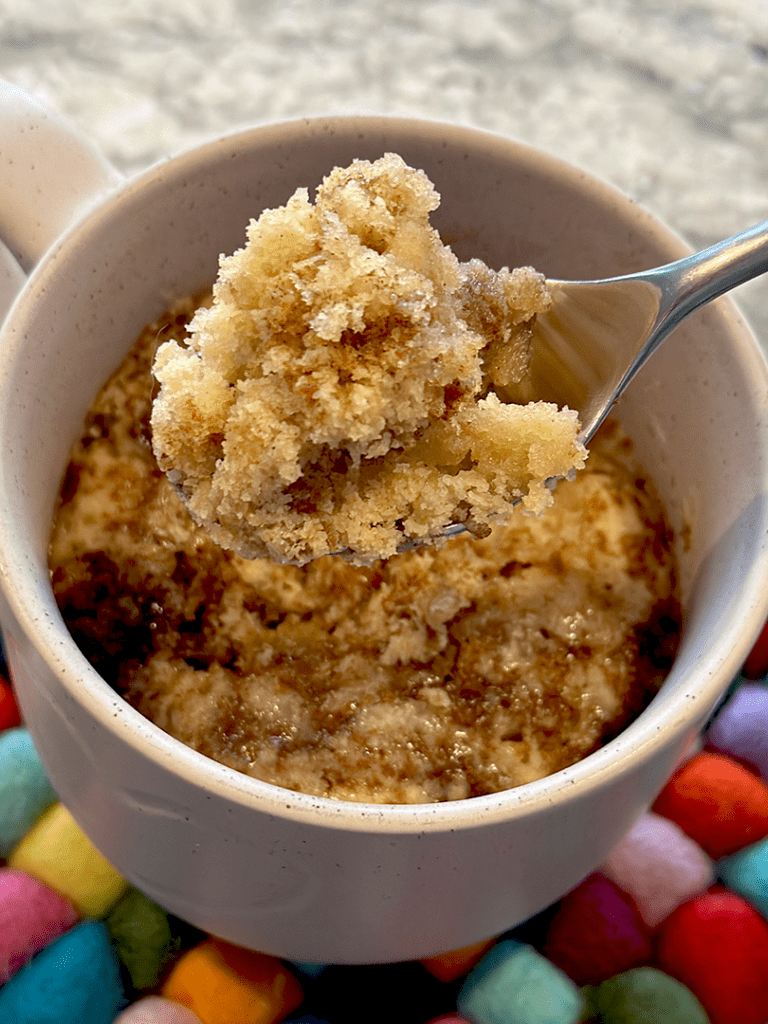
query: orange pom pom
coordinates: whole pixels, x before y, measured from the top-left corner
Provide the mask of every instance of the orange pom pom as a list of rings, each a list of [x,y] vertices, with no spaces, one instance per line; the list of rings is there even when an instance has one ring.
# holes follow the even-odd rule
[[[724,755],[703,751],[678,769],[662,791],[653,806],[655,812],[673,821],[714,859],[729,855],[768,836],[768,786],[746,769]]]
[[[447,983],[453,981],[469,972],[495,943],[496,939],[492,938],[455,950],[429,958],[424,958],[419,961],[431,974],[439,980]]]
[[[275,1024],[299,1005],[303,997],[301,986],[280,960],[267,955],[250,951],[210,937],[186,952],[176,963],[162,987],[161,995],[186,1006],[198,1016],[203,1024]]]

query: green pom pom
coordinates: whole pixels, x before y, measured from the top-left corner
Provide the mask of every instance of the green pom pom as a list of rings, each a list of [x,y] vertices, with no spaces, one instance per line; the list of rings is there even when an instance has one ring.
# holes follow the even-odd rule
[[[178,940],[174,938],[167,913],[138,890],[130,889],[109,914],[105,922],[110,934],[113,946],[129,975],[135,989],[142,991],[156,988],[163,969],[177,951]]]
[[[709,1024],[709,1019],[703,1008],[691,991],[679,982],[656,968],[646,966],[629,970],[602,983],[597,990],[595,1002],[603,1024],[647,1024],[650,1020],[656,1024]]]
[[[599,1021],[599,1014],[597,998],[598,990],[598,986],[587,985],[582,988],[582,994],[584,998],[584,1009],[579,1024],[592,1024],[593,1021]]]

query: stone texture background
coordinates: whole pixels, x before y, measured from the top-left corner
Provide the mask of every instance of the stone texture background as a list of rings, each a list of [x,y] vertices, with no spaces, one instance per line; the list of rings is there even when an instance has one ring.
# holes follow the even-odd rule
[[[0,0],[0,76],[22,85],[62,113],[99,144],[116,166],[128,173],[217,132],[256,122],[306,114],[346,111],[408,113],[472,124],[504,133],[554,153],[604,177],[661,216],[697,248],[768,217],[768,0],[407,0],[53,0]],[[741,287],[736,298],[768,350],[768,280]]]

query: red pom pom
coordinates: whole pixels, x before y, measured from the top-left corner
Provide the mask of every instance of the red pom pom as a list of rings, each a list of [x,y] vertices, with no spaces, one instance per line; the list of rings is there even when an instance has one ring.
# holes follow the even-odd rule
[[[742,898],[730,891],[713,891],[680,906],[664,922],[658,937],[657,954],[658,966],[684,984],[696,995],[714,1024],[765,1024],[768,1019],[768,923]]]
[[[549,959],[579,985],[597,984],[617,974],[648,961],[652,953],[648,932],[632,900],[603,875],[596,873],[589,876],[562,899],[560,906],[550,925],[543,951]]]
[[[18,707],[13,690],[10,684],[4,676],[0,674],[0,731],[6,729],[16,727],[21,724],[21,719]]]
[[[706,751],[697,755],[679,768],[662,791],[653,806],[655,812],[673,821],[716,861],[768,836],[768,786],[746,769],[724,755]]]
[[[742,669],[742,673],[746,678],[755,679],[760,677],[768,673],[768,622],[766,622],[763,627],[759,636],[746,660]]]

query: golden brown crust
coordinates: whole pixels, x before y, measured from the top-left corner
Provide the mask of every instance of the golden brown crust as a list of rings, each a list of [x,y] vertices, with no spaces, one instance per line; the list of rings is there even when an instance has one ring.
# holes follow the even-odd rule
[[[188,745],[238,770],[284,787],[332,798],[394,803],[443,801],[494,792],[541,777],[583,757],[639,713],[662,681],[674,654],[679,619],[671,539],[654,489],[631,473],[622,435],[604,435],[575,481],[557,486],[554,505],[542,517],[515,516],[484,540],[465,535],[437,548],[409,552],[365,568],[328,556],[301,567],[244,559],[220,548],[191,518],[153,459],[146,437],[151,395],[150,363],[158,340],[184,337],[184,320],[199,302],[185,303],[145,330],[137,347],[95,403],[72,458],[51,542],[50,561],[54,590],[69,628],[93,664],[144,714]]]

